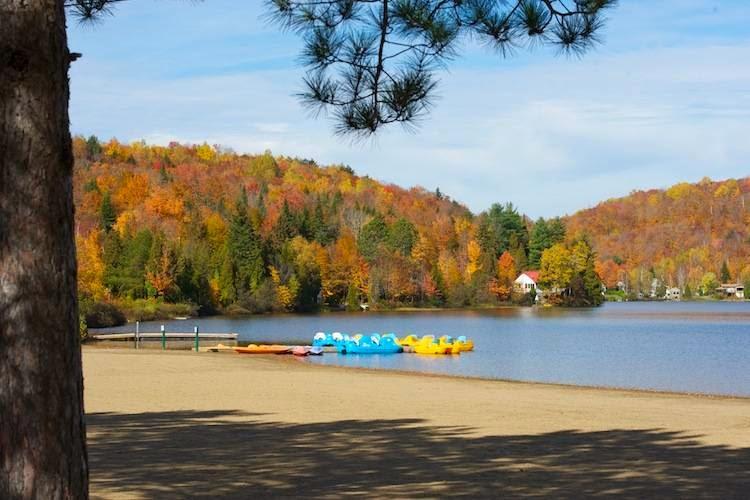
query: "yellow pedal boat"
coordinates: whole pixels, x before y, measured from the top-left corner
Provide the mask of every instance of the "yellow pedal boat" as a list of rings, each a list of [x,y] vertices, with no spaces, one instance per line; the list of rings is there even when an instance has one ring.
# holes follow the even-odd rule
[[[399,344],[402,346],[413,347],[419,343],[420,341],[419,337],[416,335],[411,334],[398,340]]]
[[[434,336],[430,335],[426,335],[416,344],[413,347],[415,353],[420,354],[440,355],[457,353],[460,351],[454,351],[454,346],[448,344],[437,342]]]
[[[474,346],[473,341],[463,336],[456,338],[446,335],[440,336],[440,343],[443,344],[452,345],[455,351],[457,351],[453,353],[458,353],[473,350]]]

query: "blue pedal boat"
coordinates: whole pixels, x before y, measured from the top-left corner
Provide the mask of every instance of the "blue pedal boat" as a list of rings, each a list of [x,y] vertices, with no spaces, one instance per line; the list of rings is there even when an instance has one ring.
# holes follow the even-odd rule
[[[402,347],[395,342],[392,338],[388,337],[383,338],[370,336],[371,337],[364,336],[357,341],[351,339],[336,347],[340,354],[397,354],[403,351]]]

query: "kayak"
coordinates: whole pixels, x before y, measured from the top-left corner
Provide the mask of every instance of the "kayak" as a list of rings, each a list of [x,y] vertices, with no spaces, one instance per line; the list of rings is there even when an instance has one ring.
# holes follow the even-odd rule
[[[261,345],[251,344],[246,347],[234,347],[235,351],[242,354],[285,354],[289,353],[291,349],[289,346],[279,345]]]
[[[319,346],[296,346],[291,349],[291,353],[296,356],[321,355],[322,355],[324,351],[323,347]]]
[[[291,351],[293,355],[298,356],[305,356],[309,355],[309,352],[307,347],[303,346],[294,346]]]

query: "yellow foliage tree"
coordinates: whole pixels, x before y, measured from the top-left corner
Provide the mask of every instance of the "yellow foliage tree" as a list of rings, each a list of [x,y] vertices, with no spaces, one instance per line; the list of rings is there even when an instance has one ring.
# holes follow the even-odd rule
[[[450,288],[454,287],[461,282],[461,274],[455,257],[449,251],[442,251],[438,260],[438,267],[445,283]]]
[[[296,300],[299,289],[299,283],[293,275],[286,284],[282,282],[280,274],[277,268],[273,266],[269,266],[270,275],[275,288],[277,300],[281,307],[286,310],[292,310]]]
[[[78,283],[79,291],[88,295],[97,300],[105,298],[107,291],[103,283],[103,279],[105,267],[102,250],[100,243],[101,234],[99,230],[95,230],[84,236],[77,236],[78,268]]]
[[[482,266],[480,261],[481,257],[481,248],[479,244],[476,240],[472,239],[467,243],[467,252],[468,262],[465,270],[466,280],[467,282],[471,281],[476,273],[481,270]]]
[[[552,290],[561,290],[567,288],[572,278],[574,271],[574,267],[571,263],[571,254],[565,245],[558,243],[543,252],[541,260],[540,271],[540,283],[543,288],[548,288]]]
[[[196,147],[196,156],[201,160],[205,162],[212,162],[216,156],[216,152],[214,148],[206,143],[204,143]]]
[[[714,192],[714,197],[718,198],[733,197],[739,196],[740,192],[740,188],[738,182],[734,179],[729,179],[721,184]]]

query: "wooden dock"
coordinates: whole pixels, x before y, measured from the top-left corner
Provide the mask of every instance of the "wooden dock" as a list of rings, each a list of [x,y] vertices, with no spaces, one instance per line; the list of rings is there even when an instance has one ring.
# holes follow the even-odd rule
[[[102,333],[89,334],[89,338],[98,342],[112,342],[112,345],[132,342],[134,349],[144,348],[179,349],[188,349],[198,351],[204,351],[209,347],[214,347],[227,343],[229,347],[237,345],[238,333],[202,333],[194,332],[154,332]]]
[[[195,332],[180,333],[168,332],[163,335],[160,332],[152,333],[144,333],[137,333],[137,339],[161,339],[164,335],[168,339],[182,339],[193,340],[196,336]],[[136,333],[131,332],[129,333],[117,333],[95,334],[90,334],[89,337],[95,340],[134,340],[136,337]],[[239,333],[198,333],[199,340],[230,340],[237,341]]]

